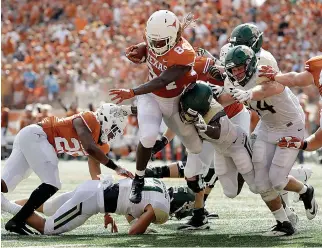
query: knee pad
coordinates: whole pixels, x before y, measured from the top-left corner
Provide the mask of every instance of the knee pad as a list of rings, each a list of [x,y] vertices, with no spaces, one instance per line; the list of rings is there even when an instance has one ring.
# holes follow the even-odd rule
[[[215,184],[218,179],[218,177],[215,173],[215,172],[214,168],[209,168],[207,175],[204,178],[204,180],[206,184],[209,188],[213,188]]]
[[[260,194],[262,198],[265,202],[269,202],[277,198],[280,195],[273,189],[270,190],[265,192],[261,192]]]
[[[154,145],[156,141],[157,137],[157,135],[146,135],[148,136],[144,136],[140,137],[140,141],[142,145],[146,148],[152,148]]]
[[[269,179],[272,184],[272,187],[278,192],[284,189],[288,182],[289,181],[288,176],[289,172],[287,169],[287,168],[279,166],[275,164],[272,164],[269,173]]]
[[[191,180],[186,179],[187,183],[187,185],[194,193],[198,193],[202,191],[205,187],[204,181],[202,177],[202,175],[197,175],[196,174],[195,179]]]
[[[288,183],[288,179],[287,177],[285,181],[280,183],[276,185],[273,184],[273,189],[278,192],[282,191],[286,186]]]
[[[224,189],[224,193],[226,197],[233,199],[234,198],[238,195],[238,192],[234,192],[228,191]]]

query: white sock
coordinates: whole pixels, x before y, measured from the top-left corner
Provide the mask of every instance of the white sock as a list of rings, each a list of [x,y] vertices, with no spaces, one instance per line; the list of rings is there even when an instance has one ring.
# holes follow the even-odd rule
[[[19,212],[22,207],[22,206],[19,205],[13,202],[11,202],[6,198],[5,197],[2,193],[1,196],[1,206],[2,210],[9,213],[13,215],[15,215]]]
[[[143,177],[145,174],[145,170],[139,171],[141,170],[136,170],[135,174],[139,176],[139,177]]]
[[[284,190],[283,189],[280,193],[280,195],[282,198],[284,202],[287,206],[290,206],[291,205],[289,201],[289,192]]]
[[[297,193],[302,194],[303,194],[307,191],[307,187],[305,184],[302,189]]]
[[[289,221],[289,220],[283,207],[282,205],[281,208],[277,210],[272,212],[272,213],[277,221],[280,221],[282,223],[285,221]]]
[[[293,214],[293,213],[290,208],[286,205],[284,209],[287,216],[289,216]]]

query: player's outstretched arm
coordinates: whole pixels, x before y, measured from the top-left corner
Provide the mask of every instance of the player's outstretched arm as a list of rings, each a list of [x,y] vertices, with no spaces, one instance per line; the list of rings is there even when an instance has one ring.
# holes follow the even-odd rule
[[[127,176],[132,178],[134,177],[132,173],[122,168],[115,164],[112,160],[107,157],[104,153],[97,145],[94,141],[91,135],[91,133],[83,121],[82,118],[78,117],[80,118],[75,118],[73,121],[73,125],[76,130],[77,133],[83,147],[90,157],[94,158],[95,160],[109,168],[114,170],[120,175],[122,175]]]
[[[93,157],[89,156],[88,158],[88,162],[89,172],[92,180],[99,180],[101,179],[97,176],[101,174],[100,162],[99,162],[95,159]]]
[[[305,150],[308,151],[314,151],[322,147],[322,131],[321,126],[315,133],[308,137],[305,141],[307,142],[307,146]]]
[[[133,89],[113,89],[109,91],[109,95],[113,95],[112,101],[117,100],[117,104],[118,104],[124,101],[124,100],[133,98],[136,95],[140,95],[150,93],[156,90],[158,90],[165,87],[169,84],[184,76],[186,73],[190,71],[191,67],[189,66],[177,65],[175,65],[162,72],[161,75],[153,79],[146,83],[136,87]]]
[[[280,73],[272,67],[270,66],[262,66],[260,70],[259,71],[259,77],[266,77],[281,84],[285,86],[292,87],[298,86],[299,87],[303,87],[308,86],[312,84],[314,80],[312,75],[309,71],[304,71],[299,73],[295,72],[284,73]]]
[[[131,229],[130,227],[129,234],[132,235],[143,234],[147,229],[150,224],[156,220],[156,217],[153,209],[151,205],[147,205],[144,211],[144,213],[136,220],[132,220],[135,221],[135,222],[131,224]]]

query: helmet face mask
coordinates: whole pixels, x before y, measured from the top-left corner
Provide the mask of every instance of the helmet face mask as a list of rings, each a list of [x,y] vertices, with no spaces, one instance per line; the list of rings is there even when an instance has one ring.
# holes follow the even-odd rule
[[[178,33],[180,28],[180,22],[176,15],[170,11],[166,10],[160,10],[153,13],[150,17],[147,22],[145,32],[147,43],[149,47],[155,56],[163,56],[168,52],[176,45]]]
[[[241,45],[235,47],[229,51],[226,57],[225,62],[225,70],[227,74],[228,78],[235,87],[239,85],[243,87],[247,84],[256,71],[258,62],[255,54],[252,49],[246,46]]]
[[[197,81],[197,83],[192,83],[188,85],[182,94],[180,98],[179,105],[179,114],[182,121],[187,124],[191,124],[195,123],[198,119],[198,114],[205,115],[208,111],[210,107],[211,102],[213,98],[211,89],[205,82],[201,81]]]
[[[107,104],[104,104],[96,111],[96,115],[101,127],[101,132],[100,141],[103,143],[109,143],[111,144],[117,140],[121,137],[124,131],[124,129],[126,125],[126,119],[125,117],[119,109],[117,105],[109,103],[105,103]]]

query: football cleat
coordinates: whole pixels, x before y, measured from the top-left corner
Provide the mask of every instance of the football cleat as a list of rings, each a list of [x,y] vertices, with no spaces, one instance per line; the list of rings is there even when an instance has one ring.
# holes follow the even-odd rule
[[[208,219],[219,219],[219,215],[215,213],[210,213],[205,209],[204,208],[204,212]]]
[[[186,224],[179,226],[177,230],[201,230],[210,229],[209,222],[208,224],[208,219],[204,212],[204,209],[198,209],[193,211],[193,215],[192,217]]]
[[[26,223],[17,223],[13,220],[11,219],[6,223],[5,228],[7,231],[16,233],[22,235],[36,235],[36,233],[30,230],[25,224]]]
[[[144,178],[143,180],[135,178],[134,179],[132,183],[131,190],[131,191],[129,199],[132,203],[137,204],[141,202],[142,198],[142,192],[144,184]]]
[[[287,221],[284,221],[283,223],[279,221],[276,222],[278,223],[274,226],[272,228],[270,231],[264,233],[262,236],[272,237],[275,236],[287,236],[291,235],[295,233],[295,230],[292,225],[291,222]]]
[[[300,200],[302,200],[303,201],[306,212],[306,215],[309,220],[312,220],[317,215],[318,209],[318,205],[315,199],[314,194],[314,189],[311,185],[307,185],[307,190],[305,193],[301,194],[300,195]]]

